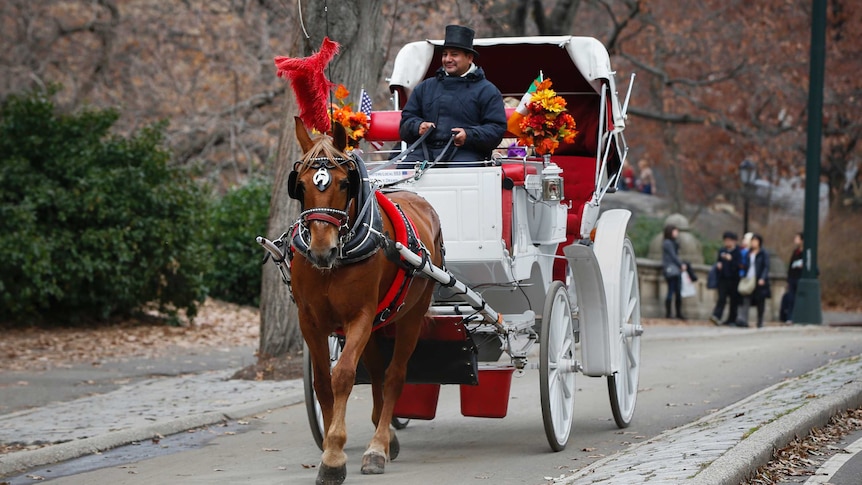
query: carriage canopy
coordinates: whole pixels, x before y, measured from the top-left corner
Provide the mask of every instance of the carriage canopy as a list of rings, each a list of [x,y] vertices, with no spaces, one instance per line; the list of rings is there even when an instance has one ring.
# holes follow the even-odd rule
[[[599,118],[599,97],[603,83],[609,87],[609,121],[616,132],[624,129],[625,124],[607,51],[600,41],[594,38],[577,36],[536,36],[475,39],[474,48],[479,54],[476,64],[482,67],[486,75],[500,90],[505,98],[509,96],[519,99],[541,72],[552,79],[554,90],[567,99],[569,109],[577,121]],[[415,86],[438,70],[443,40],[427,40],[406,44],[397,55],[389,83],[391,91],[399,93],[399,108],[403,106]],[[576,96],[587,98],[575,100]]]

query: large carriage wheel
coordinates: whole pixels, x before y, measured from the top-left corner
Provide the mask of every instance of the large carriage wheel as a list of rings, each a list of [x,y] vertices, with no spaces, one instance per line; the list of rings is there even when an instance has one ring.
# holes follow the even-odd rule
[[[607,377],[610,401],[614,419],[618,427],[623,428],[628,427],[633,417],[638,389],[640,358],[640,339],[643,329],[641,325],[639,291],[637,269],[634,251],[630,239],[625,239],[622,252],[619,303],[619,322],[612,322],[618,332],[616,343],[618,347],[619,371]]]
[[[304,344],[303,351],[303,357],[304,391],[306,408],[312,435],[318,447],[323,451],[323,445],[324,435],[322,411],[315,393],[313,385],[313,373],[311,361],[311,357],[306,344]],[[342,347],[341,343],[338,337],[333,335],[329,336],[330,370],[336,364],[341,353]]]
[[[543,309],[541,331],[539,336],[540,344],[540,394],[544,427],[549,444],[554,451],[561,451],[566,448],[573,421],[576,365],[575,356],[575,339],[573,323],[567,289],[561,281],[554,281],[549,288]]]

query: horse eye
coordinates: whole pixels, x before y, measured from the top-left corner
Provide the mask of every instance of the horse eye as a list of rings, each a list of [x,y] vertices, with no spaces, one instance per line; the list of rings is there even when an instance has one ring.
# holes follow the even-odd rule
[[[340,190],[345,191],[349,189],[350,184],[348,179],[346,178],[342,180],[341,181],[339,185]]]

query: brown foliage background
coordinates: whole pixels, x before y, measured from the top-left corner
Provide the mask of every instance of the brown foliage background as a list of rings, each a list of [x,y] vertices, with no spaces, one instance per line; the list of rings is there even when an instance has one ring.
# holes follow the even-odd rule
[[[572,34],[598,37],[609,49],[622,91],[631,73],[637,73],[626,134],[632,148],[631,159],[650,158],[660,177],[658,190],[684,212],[696,212],[720,196],[739,205],[738,164],[747,157],[758,163],[760,177],[773,182],[785,176],[804,175],[811,6],[809,0],[710,0],[681,3],[673,0],[437,0],[385,0],[375,32],[383,41],[379,55],[383,65],[376,86],[369,86],[378,109],[389,106],[385,79],[400,46],[409,41],[441,37],[446,23],[473,25],[479,37],[514,35]],[[199,175],[220,189],[241,183],[254,174],[273,176],[284,98],[292,94],[284,82],[275,78],[272,58],[277,55],[300,56],[290,38],[302,28],[297,2],[285,0],[187,0],[180,2],[155,2],[144,0],[7,0],[0,4],[0,99],[36,85],[63,83],[59,99],[64,110],[74,110],[83,106],[118,107],[122,116],[117,128],[122,133],[161,119],[169,119],[168,139],[175,163],[197,167]],[[862,11],[850,0],[829,0],[822,170],[829,182],[835,206],[858,208],[862,190],[845,192],[845,173],[860,160],[862,69]],[[305,10],[324,8],[324,1],[301,2]],[[858,216],[836,224],[859,229]],[[357,95],[361,86],[347,86]],[[787,224],[797,230],[802,221]],[[833,231],[822,238],[826,245]],[[851,277],[858,288],[860,277]]]

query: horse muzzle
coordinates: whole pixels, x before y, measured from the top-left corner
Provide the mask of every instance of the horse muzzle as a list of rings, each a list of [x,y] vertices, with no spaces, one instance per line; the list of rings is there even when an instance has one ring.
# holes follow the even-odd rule
[[[319,269],[331,269],[336,263],[340,252],[341,240],[348,231],[348,213],[339,210],[328,208],[318,208],[305,211],[299,216],[302,224],[308,231],[309,237],[307,258],[311,264]]]

